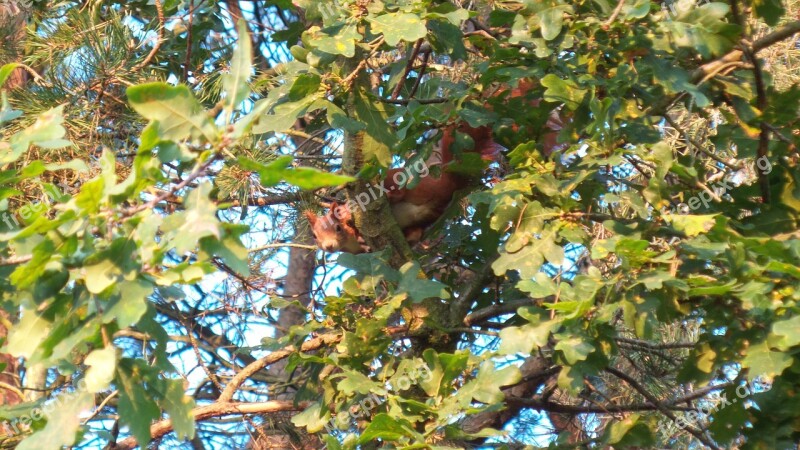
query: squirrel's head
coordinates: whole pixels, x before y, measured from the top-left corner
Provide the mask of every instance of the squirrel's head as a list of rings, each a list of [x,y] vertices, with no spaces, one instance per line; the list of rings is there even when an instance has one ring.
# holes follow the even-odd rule
[[[359,235],[355,228],[351,223],[352,216],[347,205],[343,205],[333,202],[327,214],[320,216],[311,211],[305,211],[305,215],[309,222],[318,246],[322,249],[328,252],[344,251],[350,253],[361,253],[363,249],[359,239]]]

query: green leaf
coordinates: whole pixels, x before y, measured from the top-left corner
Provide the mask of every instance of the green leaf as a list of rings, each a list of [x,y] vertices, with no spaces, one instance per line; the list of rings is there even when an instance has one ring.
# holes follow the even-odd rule
[[[712,228],[715,222],[715,215],[678,215],[668,214],[661,217],[678,231],[685,233],[688,237],[693,237],[706,232]]]
[[[163,229],[168,235],[177,252],[181,254],[194,250],[203,237],[213,237],[217,239],[221,237],[220,223],[216,216],[217,206],[209,197],[213,186],[208,182],[202,182],[194,189],[186,193],[184,200],[186,207],[184,212],[168,216],[163,223]]]
[[[252,132],[253,128],[259,121],[268,117],[266,114],[273,105],[272,104],[271,99],[259,99],[254,105],[250,112],[234,124],[234,129],[230,136],[236,139],[240,138]]]
[[[298,118],[304,116],[312,105],[320,99],[320,93],[315,94],[298,100],[281,103],[273,107],[269,114],[262,115],[252,127],[252,133],[257,134],[261,134],[271,132],[282,132],[291,128]]]
[[[147,297],[153,293],[154,285],[149,281],[141,279],[137,279],[132,281],[125,280],[117,284],[116,294],[109,301],[109,305],[103,310],[103,323],[109,323],[116,320],[118,326],[122,329],[126,328],[137,323],[147,310]]]
[[[397,419],[385,413],[380,413],[375,416],[367,427],[362,433],[358,442],[362,444],[371,442],[375,442],[379,439],[385,441],[397,441],[404,437],[414,437],[415,433],[410,422],[402,419]]]
[[[362,373],[349,370],[345,370],[343,373],[343,377],[337,386],[337,389],[348,396],[355,393],[366,395],[372,392],[380,393],[378,395],[385,395],[386,391],[376,383]]]
[[[39,115],[33,124],[12,136],[8,143],[0,142],[0,151],[0,165],[14,162],[23,154],[28,150],[30,145],[36,145],[43,148],[50,149],[62,148],[72,144],[68,141],[62,139],[66,132],[63,126],[63,104],[45,112]]]
[[[106,259],[94,265],[84,267],[85,279],[87,288],[91,293],[98,294],[102,292],[115,283],[122,272],[112,261]]]
[[[747,403],[742,401],[738,401],[733,404],[729,405],[714,412],[713,419],[708,425],[708,429],[712,434],[715,441],[720,444],[726,444],[730,442],[734,439],[741,436],[741,431],[746,425],[750,417],[746,408]],[[731,389],[727,391],[727,398],[733,397],[735,390]]]
[[[429,369],[427,379],[421,379],[419,384],[429,396],[448,395],[452,387],[452,381],[459,377],[466,368],[470,357],[465,353],[447,354],[443,353],[438,355],[435,350],[428,348],[423,353],[423,357]]]
[[[469,382],[463,389],[465,392],[469,392],[475,400],[487,404],[492,404],[502,402],[505,397],[500,388],[519,382],[521,378],[521,373],[518,367],[510,365],[498,370],[492,361],[488,360],[481,363],[476,379]]]
[[[6,123],[19,117],[23,114],[22,111],[14,110],[9,103],[6,95],[4,91],[0,91],[0,124]]]
[[[650,12],[650,5],[651,5],[649,0],[634,0],[633,4],[630,5],[626,4],[623,8],[624,13],[624,17],[631,19],[641,19],[647,16]]]
[[[70,447],[76,443],[82,420],[82,414],[92,408],[94,398],[89,392],[77,392],[73,393],[64,393],[58,400],[57,407],[48,406],[43,407],[47,417],[47,423],[44,428],[36,432],[19,443],[16,449],[21,450],[60,450],[65,446]]]
[[[429,22],[428,26],[431,32],[430,39],[432,47],[439,53],[451,55],[456,60],[466,60],[467,56],[467,51],[465,46],[461,29],[457,26],[451,23],[435,20]]]
[[[355,41],[359,41],[363,38],[358,32],[355,25],[349,24],[345,24],[326,28],[320,32],[318,30],[312,34],[311,45],[323,52],[335,55],[342,55],[351,59],[355,54]]]
[[[507,327],[500,331],[500,337],[501,341],[498,351],[499,353],[508,355],[517,353],[530,354],[535,350],[546,346],[551,332],[558,328],[560,325],[559,321],[552,320],[541,322],[533,323],[518,327]]]
[[[141,368],[136,365],[136,361],[124,359],[120,361],[117,373],[117,384],[119,391],[118,411],[121,423],[128,426],[137,442],[143,449],[150,443],[150,426],[152,422],[160,417],[160,411],[151,392],[146,391],[142,375]]]
[[[68,271],[62,268],[52,270],[45,270],[42,275],[34,286],[33,291],[33,298],[37,303],[41,303],[48,299],[57,295],[66,285],[69,280],[70,275]]]
[[[360,91],[355,100],[355,115],[358,120],[366,125],[366,134],[363,147],[363,152],[367,161],[374,157],[382,166],[389,166],[392,157],[390,149],[394,147],[398,140],[396,134],[392,132],[391,128],[388,123],[389,119],[389,110],[386,105],[376,100],[368,92]]]
[[[289,99],[292,101],[298,101],[317,93],[321,84],[321,77],[315,74],[308,73],[297,76],[289,92]]]
[[[770,342],[774,347],[784,351],[795,346],[800,345],[800,316],[796,316],[790,319],[774,322],[772,326],[772,338]]]
[[[287,155],[281,157],[269,164],[265,165],[246,158],[240,158],[238,162],[241,168],[247,170],[258,171],[262,186],[271,187],[283,181],[306,190],[314,190],[323,187],[332,186],[336,186],[354,181],[354,178],[330,173],[307,167],[291,167],[292,163],[292,157]]]
[[[453,4],[448,3],[444,3],[437,6],[434,11],[437,12],[431,12],[425,15],[425,18],[432,19],[446,19],[451,24],[455,26],[461,26],[463,22],[469,19],[471,14],[469,10],[455,7]]]
[[[326,410],[324,414],[322,414],[322,406],[318,401],[312,404],[302,412],[292,417],[291,422],[298,427],[305,427],[309,433],[315,433],[324,429],[324,428],[330,420],[330,413]]]
[[[81,187],[80,191],[75,199],[76,205],[84,211],[90,214],[97,212],[104,200],[103,193],[105,189],[105,183],[103,179],[99,177],[92,180],[85,182]]]
[[[427,32],[426,21],[421,19],[418,15],[414,14],[397,12],[398,13],[391,13],[368,19],[372,25],[372,31],[377,34],[382,33],[387,43],[392,46],[396,45],[401,41],[413,42],[426,36]]]
[[[418,263],[414,262],[408,262],[399,269],[403,277],[398,285],[398,292],[404,292],[408,293],[409,297],[416,302],[420,302],[428,298],[450,299],[450,295],[443,284],[437,281],[420,278],[421,271]]]
[[[563,353],[564,357],[568,364],[572,365],[579,361],[584,361],[588,356],[591,353],[595,350],[594,346],[580,337],[576,336],[561,340],[555,345],[555,349],[560,351]]]
[[[517,288],[530,294],[531,298],[539,299],[548,297],[556,294],[558,289],[552,279],[544,273],[540,272],[535,275],[535,280],[523,280],[517,283]]]
[[[577,85],[571,80],[564,80],[553,74],[549,74],[542,78],[541,83],[546,89],[544,95],[545,101],[557,103],[565,103],[568,109],[576,109],[581,102],[587,91],[583,89],[579,89]]]
[[[332,128],[342,129],[351,133],[355,133],[366,128],[365,124],[348,116],[341,108],[330,102],[327,102],[327,119]]]
[[[238,34],[237,45],[234,51],[231,63],[230,72],[223,75],[222,79],[223,87],[226,93],[226,109],[232,111],[246,99],[250,93],[250,89],[248,85],[252,70],[252,44],[248,30],[247,23],[244,19],[240,19],[238,25]]]
[[[655,442],[655,437],[646,423],[640,420],[641,416],[638,414],[633,414],[613,423],[608,428],[605,433],[604,441],[609,444],[613,444],[615,448],[627,448],[634,447],[651,448]]]
[[[19,322],[14,325],[9,332],[8,341],[6,347],[8,353],[17,357],[31,358],[41,342],[47,337],[50,331],[51,323],[38,315],[35,310],[23,308]]]
[[[793,359],[789,354],[778,351],[772,351],[765,341],[748,347],[746,356],[742,361],[742,367],[749,369],[747,376],[750,381],[757,377],[762,376],[771,379],[782,374],[784,370],[791,366]]]
[[[182,380],[171,380],[160,380],[163,384],[163,391],[162,398],[160,402],[164,408],[172,422],[176,435],[179,440],[191,440],[195,434],[195,421],[192,411],[195,406],[194,400],[185,394]]]
[[[537,15],[540,21],[542,36],[547,41],[555,39],[560,33],[563,26],[563,17],[565,12],[570,10],[570,7],[565,5],[561,5],[539,11]]]
[[[0,87],[2,87],[5,82],[11,74],[20,65],[17,63],[11,63],[3,65],[0,69]]]
[[[786,11],[781,0],[757,0],[752,3],[755,5],[755,10],[758,16],[763,18],[769,26],[775,26],[786,12]],[[1,81],[0,85],[2,85]]]
[[[128,99],[133,109],[145,118],[153,122],[157,122],[158,135],[162,140],[175,141],[181,141],[190,138],[194,140],[203,138],[208,142],[215,142],[217,138],[216,126],[186,85],[173,86],[162,82],[155,82],[129,87],[127,91]]]
[[[98,393],[104,391],[110,384],[114,377],[116,369],[117,354],[115,346],[110,346],[103,349],[92,351],[86,358],[84,363],[91,367],[87,370],[85,379],[88,392],[93,393]]]
[[[500,256],[492,265],[495,274],[502,276],[511,270],[517,270],[522,278],[533,278],[541,268],[545,258],[554,264],[560,265],[564,257],[564,249],[556,243],[557,235],[556,228],[542,231],[536,239],[531,232],[519,230],[512,235],[501,251]]]
[[[231,236],[226,236],[221,240],[207,238],[200,240],[200,248],[210,256],[216,256],[222,258],[227,265],[239,274],[245,276],[250,276],[249,255],[248,249],[241,243],[239,237]]]
[[[698,87],[690,81],[690,74],[683,68],[671,65],[667,62],[656,59],[648,59],[654,66],[652,69],[656,82],[664,87],[667,93],[676,94],[686,92],[692,95],[698,107],[707,107],[710,103],[708,97],[700,91]]]

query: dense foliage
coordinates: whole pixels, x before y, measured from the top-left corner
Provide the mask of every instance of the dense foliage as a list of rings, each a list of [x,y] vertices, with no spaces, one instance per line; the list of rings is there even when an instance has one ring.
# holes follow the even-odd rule
[[[636,0],[471,2],[326,0],[209,2],[15,2],[28,22],[0,17],[9,45],[1,56],[0,163],[0,287],[5,335],[2,384],[3,446],[31,449],[153,446],[207,448],[469,448],[480,447],[796,448],[800,438],[797,391],[800,386],[800,222],[800,95],[797,2],[658,2]],[[357,225],[374,252],[313,261],[307,225],[297,212],[358,194],[390,167],[426,159],[448,125],[489,126],[507,151],[482,184],[462,193],[417,248],[409,248],[381,197],[355,213]],[[554,110],[562,117],[559,152],[545,156],[541,136]],[[523,80],[534,87],[521,97],[502,94]],[[472,140],[459,132],[455,150],[468,151]],[[465,157],[458,170],[478,171],[477,159]]]

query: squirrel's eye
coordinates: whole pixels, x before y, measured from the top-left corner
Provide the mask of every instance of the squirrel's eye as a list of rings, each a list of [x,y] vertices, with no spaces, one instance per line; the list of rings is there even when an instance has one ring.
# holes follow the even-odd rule
[[[337,223],[336,225],[335,223],[335,229],[337,233],[342,231],[342,229],[341,225]]]

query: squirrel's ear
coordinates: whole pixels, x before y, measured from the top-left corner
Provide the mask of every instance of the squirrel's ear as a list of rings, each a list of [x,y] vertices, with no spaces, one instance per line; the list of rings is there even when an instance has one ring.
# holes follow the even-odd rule
[[[314,226],[318,218],[316,214],[310,210],[306,210],[304,213],[305,216],[308,220],[312,227]]]
[[[352,219],[352,214],[349,208],[347,203],[342,204],[334,203],[332,207],[331,211],[333,211],[336,218],[343,222],[350,222]]]
[[[336,201],[332,201],[330,204],[330,210],[332,211],[338,208],[339,206],[338,202]]]

